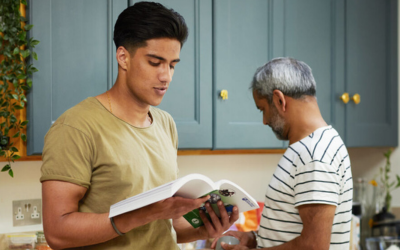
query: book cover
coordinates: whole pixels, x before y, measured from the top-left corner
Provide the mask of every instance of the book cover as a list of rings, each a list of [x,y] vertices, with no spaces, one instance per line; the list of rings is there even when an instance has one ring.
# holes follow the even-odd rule
[[[110,208],[109,218],[110,218],[154,203],[174,196],[179,196],[185,198],[195,199],[210,194],[211,198],[208,200],[218,217],[220,215],[217,203],[220,199],[224,204],[228,212],[228,214],[232,212],[232,208],[236,205],[241,213],[250,210],[259,208],[258,203],[251,196],[235,183],[227,180],[221,180],[214,183],[209,177],[199,174],[190,174],[173,181],[147,191],[131,197],[114,204]],[[196,209],[183,216],[195,228],[204,225],[199,215],[199,210]],[[201,209],[205,211],[208,217],[208,213],[203,204]]]
[[[211,196],[208,201],[213,209],[217,216],[220,217],[219,209],[216,203],[220,200],[222,201],[227,211],[228,215],[232,214],[232,210],[235,205],[239,208],[239,212],[243,212],[259,208],[259,206],[255,199],[253,198],[237,185],[226,180],[223,180],[218,182],[223,184],[220,187],[220,189],[214,190],[211,192],[206,194]],[[201,208],[193,210],[183,216],[194,228],[198,228],[204,224],[199,214],[199,209],[203,210],[210,221],[210,217],[204,205]]]

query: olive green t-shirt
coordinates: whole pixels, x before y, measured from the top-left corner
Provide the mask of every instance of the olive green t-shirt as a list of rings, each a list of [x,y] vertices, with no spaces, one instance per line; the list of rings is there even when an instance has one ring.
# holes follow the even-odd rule
[[[72,183],[88,188],[85,196],[79,203],[79,212],[92,213],[108,213],[111,205],[120,201],[171,181],[177,178],[177,147],[178,141],[175,123],[169,114],[151,106],[150,111],[153,121],[149,127],[143,128],[135,127],[115,116],[109,111],[94,97],[89,97],[61,115],[51,127],[45,137],[41,182],[48,180],[58,180]],[[170,220],[157,220],[128,232],[123,236],[117,237],[107,242],[78,249],[177,249],[176,238]]]

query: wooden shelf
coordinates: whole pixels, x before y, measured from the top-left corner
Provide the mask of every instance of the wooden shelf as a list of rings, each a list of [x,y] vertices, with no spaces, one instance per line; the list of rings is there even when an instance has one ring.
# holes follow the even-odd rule
[[[242,154],[282,154],[284,153],[286,149],[244,149],[218,150],[205,149],[201,150],[178,150],[178,155],[223,155]]]
[[[182,156],[193,155],[227,155],[248,154],[283,154],[285,151],[285,149],[249,149],[227,150],[218,150],[205,149],[201,150],[178,150],[178,155],[184,155]],[[22,161],[39,161],[43,160],[41,155],[34,155],[32,156],[23,156],[19,159],[15,162]],[[6,162],[6,160],[3,156],[1,159],[0,157],[0,162]]]
[[[15,162],[22,161],[40,161],[42,160],[42,156],[40,155],[34,155],[32,156],[21,156],[21,158],[17,160],[15,160]],[[0,162],[7,162],[6,158],[5,157],[1,157],[0,160]]]

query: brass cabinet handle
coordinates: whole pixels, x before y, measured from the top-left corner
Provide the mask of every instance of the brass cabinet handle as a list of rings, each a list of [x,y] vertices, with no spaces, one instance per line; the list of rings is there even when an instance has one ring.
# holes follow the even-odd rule
[[[356,95],[355,93],[351,99],[354,101],[355,104],[359,104],[361,100],[361,98],[359,94],[357,92]]]
[[[228,99],[228,91],[226,90],[221,90],[220,95],[220,97],[224,100]]]
[[[349,101],[350,100],[349,95],[348,93],[343,93],[340,97],[340,98],[343,102],[343,103],[347,104]]]

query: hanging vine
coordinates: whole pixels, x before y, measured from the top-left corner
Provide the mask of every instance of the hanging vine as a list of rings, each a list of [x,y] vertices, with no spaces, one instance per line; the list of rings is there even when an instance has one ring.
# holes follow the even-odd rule
[[[25,25],[26,19],[21,13],[20,8],[21,4],[27,5],[26,0],[0,0],[0,83],[0,123],[0,157],[5,157],[7,160],[1,171],[6,172],[12,177],[14,176],[11,163],[20,158],[18,154],[19,150],[13,142],[10,142],[10,137],[15,138],[19,138],[26,143],[27,138],[24,132],[28,121],[18,117],[18,112],[24,108],[27,101],[25,93],[31,89],[32,85],[32,74],[38,70],[29,62],[30,57],[37,60],[37,55],[32,49],[40,42],[32,38],[28,38],[27,33],[34,25]]]

